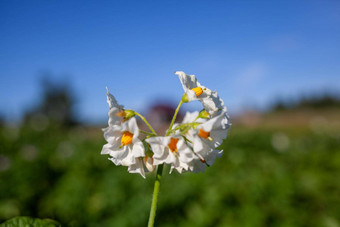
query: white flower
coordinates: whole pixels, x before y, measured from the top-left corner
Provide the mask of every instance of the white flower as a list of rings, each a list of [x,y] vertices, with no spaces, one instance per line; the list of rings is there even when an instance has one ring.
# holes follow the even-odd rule
[[[206,166],[210,166],[215,162],[216,158],[220,158],[224,151],[216,149],[220,146],[227,135],[227,131],[230,126],[229,119],[225,112],[221,112],[220,114],[199,125],[194,129],[188,131],[187,135],[189,140],[192,142],[193,150],[197,156],[199,158],[194,160],[190,166],[189,170],[195,172],[200,172],[204,171]]]
[[[196,75],[188,75],[186,74],[182,71],[176,71],[175,74],[178,75],[185,93],[187,94],[189,102],[195,100],[201,100],[210,96],[212,91],[209,89],[201,85],[197,80],[195,76]]]
[[[160,137],[153,137],[146,139],[146,142],[149,143],[154,154],[153,157],[153,165],[159,165],[164,163],[166,164],[170,164],[171,166],[170,174],[174,168],[180,173],[184,170],[188,170],[189,164],[195,157],[193,152],[186,144],[184,140],[181,136],[178,136],[174,136]]]
[[[144,146],[138,137],[139,135],[139,129],[137,125],[136,119],[134,117],[119,125],[112,125],[104,129],[104,137],[108,143],[104,145],[101,154],[108,154],[111,156],[110,160],[117,165],[129,166],[129,172],[139,172],[144,178],[144,171],[142,163],[139,158],[145,156]]]
[[[186,93],[189,102],[194,100],[198,100],[202,103],[204,108],[209,114],[213,115],[217,112],[223,110],[227,111],[226,110],[223,101],[218,95],[216,91],[213,91],[203,86],[198,82],[196,77],[194,76],[196,75],[188,75],[186,74],[182,71],[176,71],[175,74],[178,75],[185,93]]]

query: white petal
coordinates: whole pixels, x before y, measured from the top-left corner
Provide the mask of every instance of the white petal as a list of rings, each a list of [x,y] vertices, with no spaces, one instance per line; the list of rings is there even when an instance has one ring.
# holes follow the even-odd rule
[[[137,141],[134,143],[133,143],[132,147],[133,145],[132,150],[132,155],[135,157],[143,157],[145,156],[145,152],[143,143],[139,140]]]
[[[213,114],[218,111],[218,107],[217,107],[215,102],[210,97],[206,97],[208,98],[201,99],[202,104],[204,108],[208,113],[212,115]]]
[[[154,154],[153,157],[158,159],[162,159],[165,154],[164,153],[164,146],[162,140],[165,138],[163,137],[152,137],[145,140],[149,145],[150,145],[152,150]]]
[[[207,166],[205,163],[204,163],[199,159],[195,159],[191,164],[191,166],[189,168],[190,171],[195,173],[204,172]]]
[[[144,179],[145,177],[145,173],[143,163],[143,161],[138,158],[138,160],[137,158],[135,164],[133,164],[128,167],[128,171],[131,173],[139,173]]]
[[[196,154],[204,160],[205,160],[208,165],[211,165],[215,162],[216,158],[220,158],[223,152],[224,151],[217,150],[211,141],[203,139],[200,139],[197,137],[194,143],[194,150]]]
[[[180,162],[187,163],[191,162],[195,157],[195,156],[192,150],[184,143],[184,139],[181,138],[178,142],[177,145],[178,150],[177,153],[178,157]]]
[[[196,111],[194,112],[186,112],[185,116],[184,117],[182,122],[183,124],[186,123],[191,123],[195,120],[199,113],[200,112]]]
[[[216,105],[218,109],[223,110],[221,111],[227,112],[227,109],[225,105],[224,106],[224,101],[219,97],[217,92],[216,91],[212,93],[211,96],[211,97]]]
[[[128,125],[128,132],[129,130],[132,134],[133,132],[133,143],[134,141],[134,140],[138,139],[139,133],[139,128],[137,124],[136,118],[134,117],[131,118],[127,121]]]
[[[106,154],[110,154],[110,153],[112,146],[111,144],[105,144],[102,149],[101,153],[102,155]]]
[[[123,106],[118,104],[117,100],[115,98],[112,94],[110,94],[108,89],[106,86],[107,92],[107,102],[109,105],[110,109],[115,107],[119,109],[123,109]]]
[[[211,131],[210,136],[212,139],[213,137],[213,142],[214,142],[216,147],[220,145],[221,145],[222,141],[227,137],[227,130],[223,129],[219,130],[217,130]]]
[[[226,129],[228,128],[229,120],[225,112],[221,112],[220,114],[210,119],[204,123],[199,126],[198,128],[202,128],[204,130],[209,132],[216,129]]]
[[[179,78],[181,82],[183,88],[186,93],[188,89],[189,90],[193,88],[198,87],[197,82],[197,80],[195,76],[193,75],[188,75],[186,74],[182,71],[176,71],[175,74],[178,75]]]
[[[168,148],[168,144],[170,140],[170,137],[153,137],[146,139],[146,142],[149,143],[154,154],[153,153],[154,164],[157,165],[165,163],[170,164],[174,161],[174,159],[170,153],[171,153]]]
[[[109,115],[109,119],[108,124],[109,126],[114,125],[120,125],[122,122],[123,118],[116,115],[121,111],[122,111],[122,110],[115,107],[114,107],[110,109],[108,115]]]
[[[187,164],[183,164],[179,166],[176,166],[176,167],[172,165],[169,174],[170,172],[170,175],[175,168],[177,172],[181,174],[182,173],[186,171],[189,167]]]
[[[104,132],[104,137],[107,142],[111,144],[116,144],[116,143],[120,144],[121,132],[116,130],[115,129],[111,127],[108,127],[103,130]]]
[[[190,102],[196,100],[197,100],[197,98],[196,93],[192,90],[187,90],[186,93],[188,97],[188,101]]]
[[[219,150],[215,149],[216,150],[212,150],[214,151],[209,153],[205,156],[205,160],[210,167],[214,162],[215,162],[216,158],[220,158],[222,156],[223,152],[223,150]]]
[[[193,141],[193,148],[195,153],[199,153],[201,151],[205,149],[205,145],[203,141],[203,139],[202,139],[198,136],[196,136]]]
[[[110,155],[112,157],[111,161],[112,161],[117,165],[122,165],[120,164],[124,163],[124,165],[129,165],[131,162],[131,154],[129,157],[129,150],[128,146],[124,146],[118,150],[111,150]]]
[[[203,100],[202,101],[203,106],[213,117],[217,115],[219,111],[222,111],[227,112],[227,108],[225,106],[223,101],[218,95],[216,91],[215,91],[211,93],[210,97],[207,98]]]

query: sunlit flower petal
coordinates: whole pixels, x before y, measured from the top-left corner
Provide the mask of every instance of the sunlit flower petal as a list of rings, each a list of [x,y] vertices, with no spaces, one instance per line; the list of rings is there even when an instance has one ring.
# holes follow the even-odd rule
[[[164,164],[163,163],[171,165],[171,169],[175,169],[181,173],[183,169],[187,170],[189,166],[188,165],[195,157],[193,153],[190,149],[185,143],[184,139],[179,136],[168,136],[166,137],[153,137],[146,139],[146,142],[149,143],[154,154],[153,157],[154,161],[154,165]]]
[[[186,74],[182,71],[176,71],[175,73],[179,78],[180,80],[185,93],[187,94],[189,102],[195,100],[201,100],[206,98],[210,96],[212,91],[209,89],[201,85],[197,80],[195,76],[196,75],[188,75]]]
[[[104,136],[108,143],[104,146],[101,153],[104,154],[108,154],[112,157],[109,159],[117,165],[129,166],[137,163],[139,157],[144,157],[145,155],[144,146],[138,137],[139,135],[139,131],[136,120],[134,117],[129,120],[125,122],[120,125],[114,125],[105,129],[104,130]]]
[[[220,111],[227,111],[223,101],[218,95],[216,91],[213,91],[208,88],[205,87],[198,82],[195,76],[196,75],[188,75],[186,74],[182,71],[176,71],[175,74],[178,75],[185,93],[187,95],[188,99],[189,102],[195,100],[199,100],[202,104],[204,108],[210,115],[214,116]]]
[[[128,170],[128,172],[133,173],[138,173],[144,178],[145,178],[145,174],[144,167],[143,163],[142,158],[136,158],[136,160],[135,164],[129,165]]]

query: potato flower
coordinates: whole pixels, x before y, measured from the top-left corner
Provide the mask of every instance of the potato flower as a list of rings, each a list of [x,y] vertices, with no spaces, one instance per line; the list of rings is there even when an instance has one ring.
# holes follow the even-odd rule
[[[204,123],[200,125],[194,130],[193,135],[193,149],[195,153],[200,157],[200,161],[208,166],[212,165],[215,162],[216,158],[220,158],[224,151],[216,149],[221,145],[223,140],[227,137],[227,131],[230,126],[229,119],[224,111],[218,115],[212,118]],[[204,170],[204,168],[200,169],[191,169],[195,172]],[[198,167],[200,165],[195,165]]]
[[[188,170],[189,164],[195,157],[193,153],[190,149],[186,144],[184,140],[181,136],[173,135],[175,136],[157,137],[151,137],[145,140],[150,145],[153,152],[153,165],[159,165],[164,163],[166,164],[170,164],[171,168],[170,173],[175,168],[180,174],[184,170]]]
[[[218,150],[217,147],[221,145],[222,141],[226,138],[227,134],[227,130],[230,126],[229,118],[226,112],[221,111],[217,116],[213,117],[208,120],[199,118],[200,113],[196,112],[192,113],[187,113],[184,118],[182,124],[186,127],[190,127],[190,130],[183,130],[187,139],[188,146],[191,146],[193,151],[197,158],[193,159],[189,166],[189,171],[196,172],[203,172],[207,166],[211,165],[215,162],[216,158],[220,158],[223,153],[223,151]]]
[[[108,127],[104,129],[104,137],[108,143],[104,145],[101,154],[109,154],[112,158],[108,158],[115,164],[118,165],[129,166],[129,172],[136,172],[140,173],[145,178],[143,163],[141,157],[145,156],[144,146],[140,139],[138,138],[139,134],[139,129],[135,118],[134,117],[119,125],[113,125]]]
[[[199,100],[202,104],[204,108],[209,114],[213,115],[217,112],[224,109],[225,107],[223,101],[218,95],[216,91],[213,91],[200,84],[195,76],[196,75],[188,75],[182,71],[176,71],[175,73],[179,78],[180,80],[185,93],[186,94],[185,101],[190,102],[195,100]]]

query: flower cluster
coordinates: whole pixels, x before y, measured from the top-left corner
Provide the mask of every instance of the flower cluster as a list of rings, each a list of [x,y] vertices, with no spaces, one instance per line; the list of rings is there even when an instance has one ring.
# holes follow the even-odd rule
[[[227,131],[230,126],[229,117],[225,106],[222,99],[218,96],[217,92],[203,86],[199,83],[194,75],[188,75],[181,71],[174,72],[179,78],[185,92],[165,136],[158,136],[143,116],[132,110],[127,110],[121,105],[119,105],[115,98],[107,91],[107,101],[110,107],[109,116],[108,127],[103,129],[105,138],[107,142],[103,147],[101,154],[109,154],[112,162],[117,165],[128,166],[129,173],[140,173],[145,179],[145,172],[153,172],[158,165],[167,164],[171,166],[170,173],[175,169],[180,173],[188,171],[193,172],[203,172],[207,166],[212,165],[217,158],[221,157],[223,151],[218,148],[227,135]],[[182,103],[190,102],[198,99],[202,103],[203,108],[200,112],[186,113],[181,124],[173,124],[179,108]],[[137,124],[136,116],[141,117],[149,127],[152,132],[147,132],[140,130]],[[143,138],[140,133],[147,134]]]

